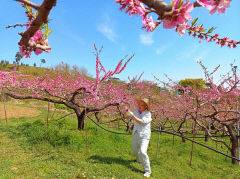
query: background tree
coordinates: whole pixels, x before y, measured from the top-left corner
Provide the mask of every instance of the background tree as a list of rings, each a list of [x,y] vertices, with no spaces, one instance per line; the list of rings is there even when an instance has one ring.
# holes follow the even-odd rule
[[[22,57],[18,51],[15,56],[15,61],[18,66],[20,62],[22,58]]]
[[[172,81],[170,82],[174,84],[168,85],[171,90],[181,89],[184,92],[180,95],[176,95],[169,93],[161,104],[160,108],[162,112],[163,117],[170,121],[179,121],[178,120],[182,121],[182,125],[186,121],[192,121],[192,130],[195,131],[197,130],[202,131],[202,130],[208,135],[210,139],[218,143],[222,143],[230,152],[233,157],[238,158],[238,147],[237,126],[239,111],[236,111],[236,106],[239,102],[240,91],[237,87],[240,82],[238,76],[233,69],[233,76],[229,77],[222,78],[219,84],[215,84],[213,80],[213,74],[218,70],[219,66],[210,73],[204,65],[200,62],[199,62],[203,69],[206,77],[206,82],[210,84],[211,88],[199,89],[195,88],[195,89],[191,86],[184,87]],[[229,145],[225,140],[216,138],[212,135],[219,133],[223,135],[228,135],[230,143]],[[233,158],[232,161],[233,164],[238,164],[237,160]],[[181,124],[178,129],[181,129]]]
[[[58,71],[54,74],[47,74],[44,76],[37,77],[29,75],[24,75],[18,72],[0,72],[0,86],[7,89],[6,95],[16,99],[35,99],[49,102],[53,103],[62,104],[72,109],[75,113],[77,117],[78,121],[78,129],[83,129],[84,125],[84,121],[85,115],[91,112],[97,112],[103,110],[108,107],[112,106],[116,106],[120,104],[129,103],[132,99],[126,88],[130,85],[138,84],[137,82],[133,83],[118,85],[114,84],[112,80],[108,81],[109,78],[113,76],[122,72],[126,67],[127,63],[131,60],[133,56],[131,56],[123,65],[123,60],[121,60],[113,71],[106,71],[101,63],[99,54],[103,49],[98,50],[95,46],[96,64],[96,77],[90,79],[83,76],[80,72],[75,75],[65,72],[60,72]]]
[[[206,84],[205,80],[201,79],[203,78],[195,79],[187,79],[189,78],[179,81],[179,84],[184,87],[189,87],[189,86],[193,88],[194,89],[202,89],[204,88]]]
[[[41,63],[44,64],[46,63],[46,60],[45,59],[41,59]]]

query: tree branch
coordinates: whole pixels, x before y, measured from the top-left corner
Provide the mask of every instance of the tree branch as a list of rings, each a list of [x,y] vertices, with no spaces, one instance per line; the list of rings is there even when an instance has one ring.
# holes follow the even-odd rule
[[[40,5],[38,5],[27,0],[15,0],[15,1],[23,3],[26,5],[27,5],[37,10],[41,9],[40,8]]]
[[[91,95],[90,94],[92,93],[88,92],[87,91],[85,87],[81,87],[77,89],[76,88],[75,92],[72,93],[72,98],[71,96],[70,102],[74,102],[75,99],[78,94],[85,94],[83,93]]]
[[[29,42],[30,38],[34,36],[35,33],[39,30],[42,25],[43,24],[48,22],[48,16],[52,8],[52,7],[56,5],[56,0],[44,0],[44,1],[41,6],[37,7],[38,13],[37,17],[33,20],[29,28],[24,32],[23,32],[19,34],[23,37],[22,38],[18,44],[21,46],[28,46],[32,44]],[[30,3],[29,1],[23,0],[15,0],[17,1],[25,3],[26,2]],[[46,48],[50,48],[48,47],[40,46],[36,48],[40,48],[43,50]]]
[[[146,5],[150,8],[152,8],[157,11],[156,12],[162,19],[166,14],[166,13],[171,11],[172,9],[173,8],[162,0],[138,0],[140,1]]]
[[[18,26],[23,27],[23,26],[27,26],[27,24],[17,24],[13,25],[9,25],[4,28],[12,28],[13,27],[14,28]]]
[[[33,43],[29,41],[28,46],[34,48],[34,49],[38,48],[44,51],[52,50],[51,49],[51,47],[47,45],[42,45]]]
[[[168,4],[162,0],[138,0],[148,6],[150,8],[154,9],[159,16],[159,19],[163,19],[166,15],[167,16],[171,15],[172,11],[172,7]],[[198,2],[194,2],[193,5],[195,7],[201,7],[201,6]]]
[[[229,151],[231,151],[231,147],[224,141],[215,139],[216,138],[213,138],[207,127],[202,124],[198,121],[196,119],[197,124],[203,128],[204,128],[204,129],[207,133],[211,140],[213,140],[215,142],[219,142],[225,145]]]
[[[19,96],[14,94],[8,93],[4,93],[7,95],[15,99],[33,99],[45,101],[55,103],[62,104],[66,104],[64,103],[66,102],[57,100],[46,98],[40,97],[26,96]]]
[[[120,104],[118,103],[110,103],[108,104],[107,104],[100,108],[89,108],[89,112],[95,112],[100,111],[110,106],[117,106]]]

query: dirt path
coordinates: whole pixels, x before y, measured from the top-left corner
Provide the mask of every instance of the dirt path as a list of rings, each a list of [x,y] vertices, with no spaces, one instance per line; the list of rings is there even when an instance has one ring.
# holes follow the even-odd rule
[[[41,112],[38,110],[33,108],[23,107],[12,105],[6,104],[6,108],[7,118],[12,118],[12,117],[16,118],[25,117],[31,117],[38,116]],[[2,104],[0,104],[0,119],[4,119],[5,118],[4,105]]]

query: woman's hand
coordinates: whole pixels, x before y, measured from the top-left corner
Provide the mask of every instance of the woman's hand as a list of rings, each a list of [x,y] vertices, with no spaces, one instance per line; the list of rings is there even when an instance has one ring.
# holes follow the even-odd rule
[[[128,108],[126,107],[127,108],[123,111],[126,116],[131,116],[137,123],[141,124],[141,120],[134,115],[132,111]]]
[[[129,116],[133,116],[133,112],[128,108],[126,106],[126,109],[122,112],[126,115]]]

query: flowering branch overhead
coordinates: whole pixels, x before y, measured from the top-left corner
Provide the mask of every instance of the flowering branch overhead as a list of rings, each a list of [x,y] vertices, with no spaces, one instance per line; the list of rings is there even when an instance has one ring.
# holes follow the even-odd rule
[[[195,0],[194,2],[190,2],[190,0],[170,0],[170,5],[163,0],[115,0],[116,3],[120,5],[120,10],[123,10],[131,16],[133,15],[137,15],[141,16],[143,25],[142,27],[148,31],[152,32],[161,24],[163,24],[163,28],[170,29],[175,29],[181,37],[185,32],[187,30],[189,34],[200,39],[199,42],[202,40],[206,40],[208,42],[214,41],[217,45],[236,48],[240,43],[240,41],[233,40],[228,37],[221,37],[214,35],[210,35],[215,28],[211,28],[211,32],[206,30],[203,25],[197,26],[192,25],[189,23],[192,19],[191,13],[195,8],[200,7],[206,8],[209,12],[210,16],[215,13],[221,14],[226,12],[226,9],[230,7],[231,0]],[[48,45],[48,41],[47,37],[52,31],[48,26],[48,16],[52,9],[56,4],[56,0],[43,0],[42,4],[38,5],[28,0],[14,0],[20,2],[22,6],[26,8],[26,15],[28,16],[27,29],[26,31],[19,33],[22,37],[18,44],[20,49],[20,53],[23,57],[30,58],[32,51],[37,55],[41,54],[44,50],[47,53],[51,51],[51,47]],[[19,26],[22,26],[22,24],[17,24],[13,26],[7,26],[7,28]],[[153,19],[156,18],[152,15],[157,15],[156,20]],[[35,12],[31,11],[35,8]]]
[[[138,15],[142,17],[143,28],[144,28],[148,31],[153,32],[156,28],[158,26],[162,23],[164,28],[169,29],[175,28],[181,37],[184,33],[185,35],[185,30],[189,30],[189,34],[193,34],[193,36],[201,39],[199,42],[203,39],[206,39],[208,42],[213,41],[222,46],[234,47],[235,48],[240,42],[234,41],[227,37],[221,38],[209,34],[214,30],[211,27],[211,32],[204,33],[205,29],[203,29],[202,25],[197,27],[197,28],[192,25],[188,25],[188,21],[193,20],[190,13],[197,7],[203,7],[209,10],[210,16],[216,12],[221,13],[225,13],[226,9],[231,6],[230,5],[231,0],[198,0],[192,3],[188,0],[171,0],[170,5],[162,0],[117,0],[114,2],[120,4],[120,10],[125,10],[130,16],[134,15]],[[151,15],[149,16],[150,12],[158,15],[157,21],[153,21],[153,16]]]
[[[19,44],[20,51],[20,55],[27,58],[30,58],[32,50],[33,51],[34,51],[37,56],[43,52],[41,51],[50,52],[51,48],[48,44],[47,36],[51,33],[51,29],[48,28],[48,17],[51,10],[56,4],[56,0],[44,0],[42,4],[38,5],[26,0],[15,0],[22,4],[22,6],[26,8],[26,14],[28,17],[27,30],[23,32],[19,33],[22,37],[18,44]],[[32,10],[32,8],[33,8],[38,11],[34,13]],[[44,29],[44,34],[43,32]]]
[[[21,3],[22,3],[35,9],[38,10],[40,9],[40,5],[38,5],[27,0],[14,0]]]

